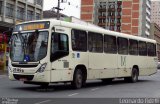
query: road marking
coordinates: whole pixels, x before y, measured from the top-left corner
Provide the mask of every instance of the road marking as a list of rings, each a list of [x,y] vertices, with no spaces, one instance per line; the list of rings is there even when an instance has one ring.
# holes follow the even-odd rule
[[[80,93],[74,93],[67,96],[74,96]]]
[[[95,88],[93,89],[90,90],[93,91],[100,89],[98,88]]]
[[[50,102],[52,100],[46,100],[44,101],[42,101],[34,104],[41,104]]]

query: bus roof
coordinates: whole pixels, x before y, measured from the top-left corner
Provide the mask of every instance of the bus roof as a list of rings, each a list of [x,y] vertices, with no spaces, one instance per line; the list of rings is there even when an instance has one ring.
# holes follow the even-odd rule
[[[145,41],[149,42],[156,43],[156,41],[152,39],[145,38],[138,36],[136,36],[128,34],[117,32],[108,30],[101,28],[94,27],[80,24],[76,23],[74,23],[63,21],[58,20],[54,19],[46,19],[42,20],[38,20],[25,22],[17,24],[17,25],[27,23],[38,22],[47,21],[51,22],[50,23],[51,28],[53,26],[60,26],[67,27],[75,29],[78,29],[87,31],[96,32],[98,33],[110,35],[118,37],[122,37],[130,39],[132,39],[140,41]]]

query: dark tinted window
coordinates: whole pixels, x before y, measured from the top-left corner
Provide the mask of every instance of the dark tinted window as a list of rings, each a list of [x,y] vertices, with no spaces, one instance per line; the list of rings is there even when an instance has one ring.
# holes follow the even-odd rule
[[[68,55],[69,53],[69,46],[68,42],[69,44],[68,40],[68,36],[66,34],[60,33],[52,33],[52,37],[51,41],[52,39],[51,48],[51,56],[50,59],[52,63],[54,61]]]
[[[156,45],[152,43],[147,43],[148,55],[149,56],[156,56]]]
[[[134,40],[131,40],[130,38],[129,43],[129,54],[132,55],[138,55],[138,41]]]
[[[103,38],[102,34],[94,33],[92,32],[88,32],[88,47],[90,52],[103,52]]]
[[[86,31],[76,30],[72,30],[72,49],[75,51],[87,51],[87,35]]]
[[[147,46],[146,42],[139,41],[139,55],[146,56],[147,56]]]
[[[66,34],[58,33],[53,33],[52,38],[52,45],[51,50],[52,48],[51,52],[54,53],[58,51],[68,51],[69,50],[68,45],[68,36]]]
[[[121,54],[126,54],[127,56],[128,52],[128,39],[122,38],[118,38],[117,43],[118,41],[118,53]]]
[[[117,48],[116,41],[116,37],[112,36],[104,35],[104,52],[109,53],[117,53]]]

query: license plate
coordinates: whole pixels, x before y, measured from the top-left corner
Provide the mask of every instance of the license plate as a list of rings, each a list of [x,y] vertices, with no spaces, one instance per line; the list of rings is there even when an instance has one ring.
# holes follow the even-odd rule
[[[13,71],[15,73],[24,73],[24,70],[20,68],[14,68]]]
[[[27,81],[27,79],[25,78],[21,78],[18,80],[23,81]]]

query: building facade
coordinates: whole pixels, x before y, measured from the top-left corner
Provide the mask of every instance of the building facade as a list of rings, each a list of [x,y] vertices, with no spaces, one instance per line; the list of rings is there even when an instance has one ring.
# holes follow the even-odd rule
[[[155,1],[151,1],[151,15],[152,13],[151,18],[151,22],[154,23],[156,23],[160,28],[160,9],[159,11],[160,7],[160,0],[153,0]]]
[[[33,20],[37,20],[42,18],[43,14],[43,0],[0,0],[0,33],[2,33],[9,30],[9,28],[10,28],[16,24],[20,22]]]
[[[86,0],[82,0],[81,7],[81,19],[98,25],[106,29],[108,29],[114,31],[121,32],[134,35],[145,37],[149,37],[150,33],[150,27],[151,19],[150,21],[151,11],[151,1],[149,0]]]
[[[155,39],[157,42],[157,52],[159,62],[160,60],[160,27],[155,23],[151,23],[151,30],[150,28],[151,32],[149,33],[151,33],[150,37],[151,39]]]

